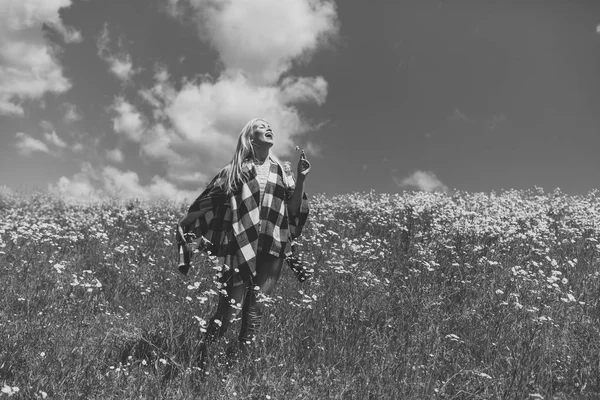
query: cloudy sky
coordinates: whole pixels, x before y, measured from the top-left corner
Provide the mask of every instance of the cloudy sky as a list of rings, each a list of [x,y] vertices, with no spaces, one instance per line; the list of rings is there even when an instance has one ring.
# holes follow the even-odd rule
[[[306,190],[330,194],[371,190],[394,193],[405,190],[487,191],[540,186],[549,191],[558,187],[570,194],[584,194],[600,185],[600,6],[599,0],[452,0],[375,0],[371,1],[283,0],[0,0],[0,184],[14,189],[48,188],[70,197],[88,198],[102,192],[149,199],[157,197],[195,197],[210,178],[231,159],[239,132],[247,120],[257,116],[268,119],[276,133],[276,154],[297,164],[296,144],[306,150],[313,166]]]

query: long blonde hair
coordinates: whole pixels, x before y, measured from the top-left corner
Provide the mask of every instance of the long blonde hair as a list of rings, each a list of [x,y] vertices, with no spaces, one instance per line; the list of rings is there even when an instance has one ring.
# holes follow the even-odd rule
[[[259,121],[266,121],[262,118],[254,118],[248,122],[241,131],[233,158],[229,164],[221,171],[217,180],[216,185],[221,187],[229,194],[233,193],[239,185],[243,183],[244,179],[244,165],[250,166],[255,156],[252,141],[252,136]],[[281,166],[280,162],[269,150],[269,156]]]

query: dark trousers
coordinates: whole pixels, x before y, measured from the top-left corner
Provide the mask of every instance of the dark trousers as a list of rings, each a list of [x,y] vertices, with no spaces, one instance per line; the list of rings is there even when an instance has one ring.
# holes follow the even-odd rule
[[[203,339],[201,364],[205,364],[208,350],[213,342],[224,335],[228,329],[231,322],[241,309],[241,327],[239,335],[239,347],[243,354],[248,351],[248,347],[255,339],[260,328],[262,316],[259,294],[270,295],[273,291],[280,276],[284,259],[264,253],[259,253],[256,264],[256,276],[251,280],[245,281],[242,285],[226,287],[226,295],[221,293],[216,311],[209,323]]]

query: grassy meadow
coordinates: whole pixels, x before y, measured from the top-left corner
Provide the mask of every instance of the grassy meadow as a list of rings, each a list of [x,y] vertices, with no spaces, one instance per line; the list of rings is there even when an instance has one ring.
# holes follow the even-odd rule
[[[264,299],[265,314],[260,338],[249,357],[227,369],[222,355],[229,341],[236,341],[240,320],[234,322],[225,339],[217,345],[206,373],[195,367],[201,333],[217,302],[214,261],[201,254],[195,255],[191,272],[183,277],[176,268],[173,226],[186,208],[181,204],[107,201],[70,205],[47,193],[28,195],[2,194],[0,202],[0,399],[557,399],[600,399],[600,198],[595,192],[579,197],[538,189],[487,194],[408,193],[403,195],[360,193],[333,197],[311,196],[311,217],[301,242],[303,259],[314,272],[313,280],[300,284],[287,266],[272,297]]]

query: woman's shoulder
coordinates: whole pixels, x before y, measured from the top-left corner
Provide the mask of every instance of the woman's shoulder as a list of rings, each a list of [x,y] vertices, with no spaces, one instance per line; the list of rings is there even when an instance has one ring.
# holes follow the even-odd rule
[[[205,191],[209,191],[217,189],[223,189],[227,179],[228,170],[232,167],[228,164],[219,170],[214,176],[208,184]]]
[[[217,172],[209,184],[210,185],[217,185],[225,178],[230,167],[229,165],[226,165]]]

